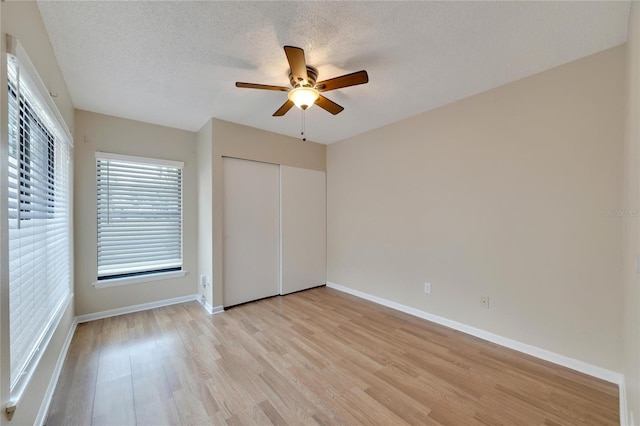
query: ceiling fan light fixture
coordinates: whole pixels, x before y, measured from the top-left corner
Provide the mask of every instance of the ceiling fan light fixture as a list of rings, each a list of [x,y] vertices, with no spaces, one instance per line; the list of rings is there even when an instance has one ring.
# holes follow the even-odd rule
[[[319,97],[319,92],[313,88],[309,87],[298,87],[293,89],[288,92],[288,97],[299,109],[305,110],[312,106]]]
[[[289,78],[291,89],[281,86],[236,82],[236,87],[245,88],[288,92],[288,100],[273,114],[274,118],[283,116],[295,106],[304,111],[315,104],[326,111],[334,115],[338,114],[345,109],[319,93],[367,83],[369,78],[367,72],[363,70],[318,82],[318,70],[306,64],[303,48],[289,46],[283,46],[290,67]]]

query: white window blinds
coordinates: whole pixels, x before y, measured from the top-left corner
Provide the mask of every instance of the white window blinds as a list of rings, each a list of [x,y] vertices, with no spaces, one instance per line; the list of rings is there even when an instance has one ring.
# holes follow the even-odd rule
[[[70,244],[70,138],[56,111],[51,110],[49,97],[33,68],[24,53],[21,57],[8,55],[7,65],[8,71],[8,235],[10,367],[12,394],[24,387],[55,327],[70,298],[70,271],[71,267]]]
[[[182,270],[182,173],[183,163],[170,161],[103,153],[96,153],[97,167],[97,236],[98,280],[130,277],[154,273],[177,271]]]

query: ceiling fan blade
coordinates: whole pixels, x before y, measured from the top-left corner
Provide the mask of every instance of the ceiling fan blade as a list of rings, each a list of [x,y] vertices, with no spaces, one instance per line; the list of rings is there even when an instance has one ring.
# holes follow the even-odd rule
[[[368,75],[366,70],[360,71],[334,78],[322,81],[316,84],[316,89],[321,92],[322,92],[348,87],[368,83]]]
[[[344,110],[344,108],[336,103],[332,101],[321,95],[320,95],[318,99],[315,101],[315,104],[329,112],[334,115],[338,114],[339,113]]]
[[[265,85],[261,84],[257,84],[240,82],[236,82],[236,87],[243,88],[260,89],[264,90],[283,91],[288,92],[289,88],[282,86]]]
[[[291,46],[284,46],[285,53],[290,66],[291,72],[293,76],[295,81],[299,81],[303,80],[305,84],[308,80],[307,68],[304,54],[304,50],[300,48]]]
[[[294,104],[291,100],[287,100],[273,115],[274,116],[282,116],[286,114],[294,105]]]

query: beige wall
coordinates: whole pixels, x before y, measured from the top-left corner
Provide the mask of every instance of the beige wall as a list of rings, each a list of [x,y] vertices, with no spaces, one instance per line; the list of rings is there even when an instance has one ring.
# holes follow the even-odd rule
[[[198,197],[197,201],[198,207],[198,276],[205,275],[209,283],[207,288],[202,288],[198,279],[198,293],[205,296],[205,298],[210,304],[213,299],[212,289],[213,275],[213,241],[212,182],[212,120],[209,120],[200,130],[197,135],[197,141],[198,187],[197,185]]]
[[[45,351],[37,368],[17,407],[13,420],[9,424],[3,412],[9,398],[8,295],[8,275],[6,270],[2,270],[0,298],[0,336],[0,392],[2,413],[0,413],[0,425],[28,425],[34,423],[53,373],[54,368],[68,334],[73,325],[74,313],[73,302],[65,312]],[[2,59],[6,53],[5,34],[10,34],[18,39],[26,51],[44,83],[51,92],[56,92],[57,96],[54,100],[69,128],[74,128],[73,107],[69,93],[59,68],[45,29],[35,2],[0,2],[2,41]],[[1,78],[2,108],[2,135],[0,139],[2,158],[6,158],[7,143],[6,92],[6,64],[3,59]],[[5,198],[7,193],[3,193],[2,211],[6,210]],[[6,246],[3,242],[2,254],[5,259]],[[6,170],[6,160],[2,161],[2,170]]]
[[[75,280],[76,314],[81,315],[184,296],[197,294],[197,184],[196,133],[84,111],[76,109],[75,154],[75,247],[76,251]],[[186,277],[114,287],[97,289],[92,286],[97,276],[96,246],[97,242],[96,213],[96,151],[179,161],[184,161],[183,178],[183,266],[187,273]]]
[[[622,220],[605,214],[607,210],[622,209],[624,47],[617,47],[327,147],[328,206],[328,281],[342,285],[618,372],[622,371]],[[480,296],[490,296],[490,310],[481,308]],[[423,282],[432,283],[432,295],[423,294]]]
[[[633,2],[631,8],[628,31],[627,50],[627,98],[625,152],[625,167],[624,192],[625,202],[624,211],[632,213],[624,216],[625,255],[624,272],[624,336],[625,364],[624,368],[629,416],[629,424],[633,424],[632,419],[640,422],[640,278],[637,269],[640,262],[640,217],[636,212],[640,211],[640,4]]]
[[[222,157],[226,156],[270,163],[287,165],[295,167],[324,171],[326,166],[326,146],[324,145],[285,136],[217,119],[212,119],[212,139],[211,166],[213,230],[212,252],[213,256],[213,288],[212,299],[207,300],[212,306],[221,306],[223,299],[222,271],[223,255],[222,180]],[[208,150],[203,156],[208,156]]]
[[[326,149],[325,145],[299,139],[217,119],[213,119],[213,125],[214,157],[228,156],[276,164],[282,164],[300,168],[324,171],[326,170]]]

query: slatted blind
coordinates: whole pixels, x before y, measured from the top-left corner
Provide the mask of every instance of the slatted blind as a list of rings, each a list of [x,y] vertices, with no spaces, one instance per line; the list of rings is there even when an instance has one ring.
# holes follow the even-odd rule
[[[44,101],[34,80],[37,76],[29,76],[16,57],[8,56],[8,219],[9,315],[11,391],[21,382],[37,362],[38,350],[57,325],[57,321],[70,296],[70,227],[69,210],[70,188],[70,141],[53,113]]]
[[[97,205],[98,233],[97,238],[98,280],[129,277],[146,274],[182,270],[182,173],[183,163],[170,161],[103,153],[96,153],[97,167]]]

